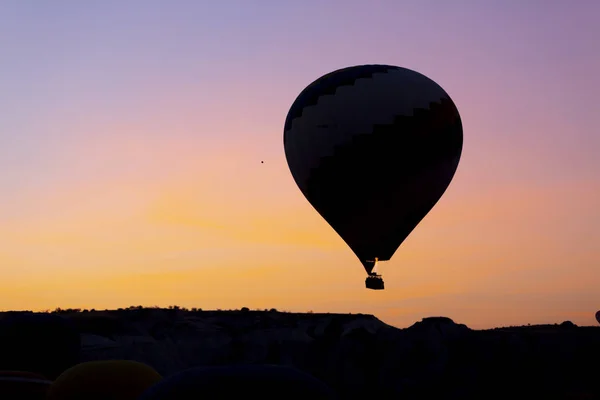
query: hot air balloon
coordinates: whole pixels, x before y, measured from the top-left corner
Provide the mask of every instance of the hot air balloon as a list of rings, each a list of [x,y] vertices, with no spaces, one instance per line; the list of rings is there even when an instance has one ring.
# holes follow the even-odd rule
[[[145,390],[158,382],[162,379],[161,375],[151,367],[142,363],[130,360],[104,360],[83,362],[63,372],[48,389],[47,400],[77,400],[81,399],[98,400],[102,399],[125,400],[133,400],[138,398]]]
[[[366,287],[372,289],[384,289],[383,280],[374,270],[377,262],[389,260],[402,243],[439,200],[449,185],[458,167],[463,145],[462,122],[457,108],[447,93],[433,80],[413,70],[389,65],[360,65],[337,70],[321,77],[306,87],[295,100],[286,116],[283,139],[286,158],[291,173],[300,190],[316,210],[342,238],[358,258],[367,272]]]
[[[192,400],[206,398],[224,399],[245,398],[257,398],[263,400],[277,399],[322,400],[335,398],[335,392],[325,384],[308,374],[294,368],[274,365],[231,365],[227,366],[201,367],[192,368],[172,375],[146,390],[138,400]]]
[[[600,324],[600,310],[596,312],[595,317],[598,323]]]

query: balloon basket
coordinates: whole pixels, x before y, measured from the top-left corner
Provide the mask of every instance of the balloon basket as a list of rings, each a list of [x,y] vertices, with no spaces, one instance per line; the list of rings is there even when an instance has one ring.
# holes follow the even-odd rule
[[[383,290],[384,288],[384,282],[381,276],[382,275],[371,275],[367,277],[365,281],[365,285],[367,289],[376,290]]]

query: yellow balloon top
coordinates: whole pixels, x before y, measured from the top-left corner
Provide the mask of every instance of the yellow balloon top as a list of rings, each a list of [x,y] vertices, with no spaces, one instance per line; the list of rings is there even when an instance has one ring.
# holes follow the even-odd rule
[[[151,367],[139,362],[128,360],[105,360],[101,361],[93,361],[81,363],[63,372],[48,389],[48,400],[98,400],[102,399],[121,400],[135,400],[148,388],[162,379],[161,375]]]

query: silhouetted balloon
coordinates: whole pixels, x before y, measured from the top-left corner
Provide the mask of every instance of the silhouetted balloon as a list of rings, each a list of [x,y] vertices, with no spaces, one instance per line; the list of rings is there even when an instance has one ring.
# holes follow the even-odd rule
[[[449,96],[437,83],[420,73],[404,68],[385,65],[361,65],[338,70],[323,76],[312,83],[301,92],[289,110],[284,127],[284,147],[289,168],[296,183],[309,202],[343,239],[361,261],[367,272],[371,273],[377,260],[382,261],[389,260],[400,245],[443,195],[455,173],[462,153],[463,139],[462,123],[458,110]]]
[[[26,399],[30,400],[45,399],[47,391],[52,382],[45,377],[41,375],[29,372],[19,371],[0,371],[0,399]]]
[[[26,371],[42,374],[50,379],[54,379],[67,368],[79,362],[80,344],[80,335],[69,319],[54,314],[23,312],[12,312],[4,315],[0,323],[0,369]]]
[[[273,365],[237,365],[233,366],[199,367],[183,371],[167,378],[150,388],[141,396],[139,400],[191,400],[207,398],[224,399],[254,398],[263,400],[280,399],[292,400],[296,399],[309,400],[334,399],[336,394],[326,385],[310,375],[293,368]]]
[[[67,370],[57,378],[48,391],[48,400],[68,400],[83,399],[98,400],[102,399],[121,400],[131,400],[136,399],[147,389],[162,379],[161,375],[151,367],[139,362],[127,360],[106,360],[102,361],[92,361],[79,364]]]
[[[600,324],[600,310],[596,312],[595,317],[598,323]]]

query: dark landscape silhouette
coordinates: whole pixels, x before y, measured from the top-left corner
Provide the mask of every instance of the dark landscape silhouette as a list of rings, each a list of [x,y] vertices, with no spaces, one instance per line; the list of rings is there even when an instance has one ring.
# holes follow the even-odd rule
[[[175,1],[35,2],[0,0],[1,107],[0,132],[0,310],[46,310],[42,311],[0,311],[0,400],[216,400],[555,399],[600,399],[600,273],[600,195],[599,74],[600,2],[484,1]],[[287,309],[190,310],[174,304],[203,307],[279,306]],[[58,306],[125,307],[117,309],[54,309]],[[499,320],[527,325],[471,329],[502,324]],[[316,313],[309,310],[344,310],[351,313]]]
[[[351,314],[294,313],[272,310],[207,310],[178,308],[145,308],[141,307],[113,310],[56,310],[51,313],[7,312],[0,314],[1,369],[30,371],[55,379],[65,369],[80,362],[102,360],[135,360],[151,366],[164,377],[193,367],[259,364],[290,366],[305,372],[327,384],[342,398],[368,396],[409,399],[441,397],[456,399],[600,398],[597,386],[597,360],[600,356],[600,327],[579,327],[568,321],[552,325],[518,326],[475,331],[446,317],[426,318],[403,330],[386,324],[371,315]],[[38,329],[33,333],[26,328],[27,323],[10,323],[16,319],[37,321]],[[65,323],[64,327],[56,327],[59,320]],[[49,326],[41,331],[44,320]],[[72,335],[65,334],[67,325]]]

